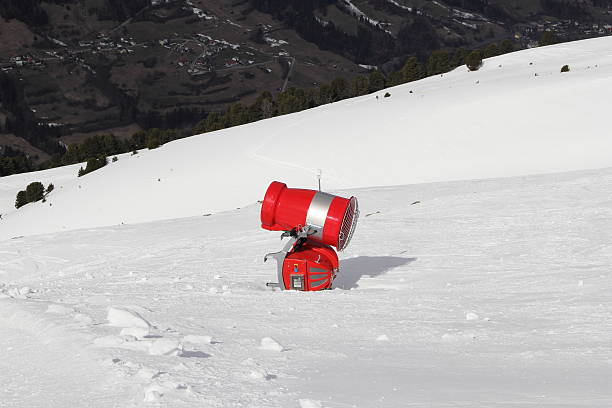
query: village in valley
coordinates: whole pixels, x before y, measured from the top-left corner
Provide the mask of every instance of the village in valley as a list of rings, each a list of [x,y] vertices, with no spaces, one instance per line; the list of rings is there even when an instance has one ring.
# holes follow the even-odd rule
[[[23,84],[25,99],[38,124],[59,129],[63,143],[69,143],[103,131],[127,136],[144,128],[189,126],[212,112],[223,112],[232,103],[252,103],[263,90],[278,94],[289,87],[308,88],[329,82],[338,76],[351,81],[357,75],[384,68],[380,64],[357,61],[339,51],[305,39],[293,28],[244,2],[201,0],[148,0],[143,7],[122,18],[101,17],[102,11],[95,8],[98,0],[82,0],[74,3],[44,4],[51,20],[47,26],[24,28],[24,24],[12,22],[8,30],[22,29],[16,36],[33,38],[30,42],[16,48],[0,47],[0,73],[7,74]],[[463,10],[434,0],[422,9],[412,8],[413,0],[387,0],[388,4],[400,10],[400,14],[384,13],[365,0],[342,0],[315,13],[314,17],[322,31],[333,23],[336,30],[349,32],[362,23],[397,40],[401,26],[408,16],[431,19],[443,38],[479,46],[511,38],[516,48],[535,47],[544,32],[553,31],[561,40],[587,38],[612,34],[612,5],[597,22],[567,18],[562,19],[545,16],[511,26],[476,12]]]
[[[238,78],[238,83],[253,80],[259,75],[262,82],[269,81],[272,89],[281,90],[287,79],[288,71],[279,60],[290,58],[290,52],[284,47],[290,44],[286,39],[275,38],[274,33],[278,28],[270,24],[260,23],[255,30],[242,27],[234,21],[221,18],[201,6],[197,7],[191,0],[152,0],[150,5],[135,18],[104,30],[94,31],[78,38],[56,38],[53,33],[40,34],[39,44],[22,53],[12,52],[0,54],[0,70],[27,80],[26,94],[42,124],[78,128],[83,122],[92,122],[98,117],[97,122],[117,117],[116,113],[107,112],[100,118],[107,105],[107,96],[91,88],[86,77],[97,78],[97,83],[106,82],[101,87],[111,90],[103,93],[113,93],[112,87],[139,101],[142,110],[160,109],[173,109],[193,102],[194,106],[204,104],[210,109],[221,109],[228,100],[240,98],[256,91],[248,83],[235,85],[234,97],[226,88],[227,78]],[[92,108],[91,116],[84,121],[82,114],[76,111],[74,101],[65,101],[63,110],[59,93],[79,93],[71,99],[85,100]],[[160,89],[150,88],[155,84],[168,94],[164,104],[154,99],[159,97]],[[226,90],[215,108],[215,89]],[[207,89],[208,98],[193,99],[202,93],[198,89]],[[54,76],[56,84],[46,83],[47,76]],[[65,92],[70,86],[76,89]]]

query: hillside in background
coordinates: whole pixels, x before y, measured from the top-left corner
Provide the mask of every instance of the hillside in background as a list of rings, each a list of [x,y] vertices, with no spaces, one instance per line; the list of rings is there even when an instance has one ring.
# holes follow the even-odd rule
[[[445,71],[463,63],[463,50],[482,48],[512,39],[514,49],[536,46],[545,32],[555,32],[558,40],[564,41],[610,34],[612,18],[610,1],[579,2],[559,0],[519,1],[332,0],[284,1],[135,0],[123,2],[111,0],[88,0],[22,1],[8,0],[0,5],[0,147],[9,146],[11,150],[2,149],[2,157],[13,158],[22,153],[34,160],[23,166],[21,158],[12,161],[13,172],[21,171],[63,153],[67,145],[78,143],[90,136],[111,133],[124,140],[141,130],[178,128],[191,135],[197,123],[238,103],[248,107],[266,91],[275,97],[284,90],[296,88],[319,93],[322,86],[339,77],[351,83],[361,74],[367,74],[376,66],[387,75],[402,67],[407,58],[416,56],[425,67],[428,75]],[[435,50],[445,50],[454,61],[427,63]],[[316,104],[327,103],[328,98],[322,96]]]
[[[291,185],[315,186],[317,172],[322,171],[324,189],[334,189],[523,175],[610,166],[610,138],[606,132],[609,95],[612,89],[612,56],[607,52],[612,44],[612,36],[521,51],[485,60],[481,70],[470,72],[464,66],[451,72],[305,111],[175,141],[152,150],[146,149],[119,157],[105,167],[77,178],[77,166],[2,178],[2,223],[0,238],[84,228],[124,224],[208,214],[243,206],[258,201],[270,180],[281,178]],[[17,192],[33,181],[56,185],[45,201],[28,204],[16,210],[12,205]],[[560,72],[567,64],[570,72]]]
[[[609,133],[609,98],[612,93],[612,39],[607,37],[526,50],[487,59],[477,72],[465,68],[296,113],[166,143],[158,147],[120,155],[104,167],[77,178],[81,164],[0,178],[0,405],[7,408],[109,407],[320,408],[474,407],[491,408],[611,407],[612,305],[609,290],[612,280],[612,140]],[[264,285],[275,278],[275,266],[262,260],[264,254],[280,248],[279,234],[260,229],[259,203],[269,182],[278,178],[293,187],[314,187],[321,172],[324,191],[358,197],[362,214],[350,246],[341,255],[340,270],[332,290],[317,292],[279,291]],[[14,195],[32,181],[56,185],[43,200],[14,209]]]

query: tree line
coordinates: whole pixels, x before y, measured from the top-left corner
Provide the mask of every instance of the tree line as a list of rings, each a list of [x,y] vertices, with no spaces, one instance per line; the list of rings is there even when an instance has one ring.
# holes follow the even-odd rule
[[[491,44],[484,50],[475,50],[471,51],[460,49],[454,52],[449,52],[442,50],[431,53],[428,58],[422,61],[415,56],[409,57],[399,70],[393,71],[387,74],[377,70],[365,75],[358,75],[351,81],[338,77],[329,83],[321,85],[317,88],[304,89],[296,88],[289,88],[275,97],[268,92],[264,92],[250,105],[239,103],[231,104],[225,112],[211,113],[192,129],[195,134],[210,132],[273,117],[301,111],[307,109],[353,97],[361,96],[379,91],[385,88],[415,81],[429,76],[443,74],[466,63],[471,70],[479,69],[483,59],[514,51],[514,43],[510,40],[506,40],[499,44]]]
[[[0,177],[21,173],[33,171],[36,167],[30,158],[24,153],[7,146],[2,150],[2,154],[0,157]]]

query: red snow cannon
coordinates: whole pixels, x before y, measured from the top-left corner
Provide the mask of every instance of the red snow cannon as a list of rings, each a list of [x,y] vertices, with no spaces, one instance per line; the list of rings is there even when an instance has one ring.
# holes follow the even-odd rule
[[[273,231],[283,231],[281,238],[290,237],[282,251],[268,254],[264,257],[264,261],[271,257],[277,260],[278,283],[269,283],[266,285],[288,289],[310,291],[330,289],[339,269],[339,261],[334,246],[340,252],[347,247],[353,235],[359,215],[357,199],[353,196],[349,199],[314,190],[288,188],[286,184],[275,181],[269,185],[262,204],[261,215],[262,228]]]

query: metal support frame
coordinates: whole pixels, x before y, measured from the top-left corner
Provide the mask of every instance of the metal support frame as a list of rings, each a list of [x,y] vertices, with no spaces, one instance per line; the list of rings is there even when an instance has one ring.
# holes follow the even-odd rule
[[[277,252],[269,253],[264,256],[264,263],[270,258],[274,258],[277,263],[277,275],[278,283],[270,282],[266,283],[266,286],[271,287],[278,287],[283,290],[286,290],[283,277],[283,270],[284,260],[291,251],[298,240],[307,238],[311,235],[316,234],[318,230],[310,226],[305,226],[298,230],[286,231],[281,234],[281,240],[286,237],[290,237],[283,248],[283,249]]]

